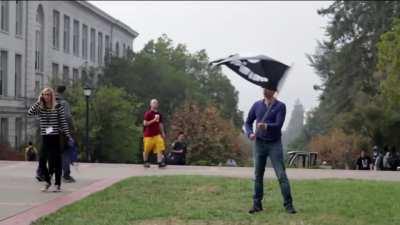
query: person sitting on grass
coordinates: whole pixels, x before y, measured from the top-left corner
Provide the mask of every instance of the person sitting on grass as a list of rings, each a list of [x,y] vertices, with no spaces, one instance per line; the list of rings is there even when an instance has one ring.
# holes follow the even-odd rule
[[[360,156],[357,160],[356,167],[357,165],[357,170],[372,170],[373,165],[372,160],[368,155],[367,156],[364,150],[362,150],[360,154]]]
[[[172,164],[179,165],[185,165],[186,163],[186,159],[187,145],[184,140],[185,137],[183,132],[179,132],[177,139],[173,142],[172,147],[172,149],[168,158],[171,160]]]

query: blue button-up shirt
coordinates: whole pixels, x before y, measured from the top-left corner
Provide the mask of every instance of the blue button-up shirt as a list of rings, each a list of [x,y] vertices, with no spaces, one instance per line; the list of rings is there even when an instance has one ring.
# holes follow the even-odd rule
[[[267,112],[268,108],[263,99],[255,102],[249,111],[247,119],[245,123],[245,127],[247,135],[254,133],[253,128],[253,124],[256,119],[256,123],[267,123],[267,129],[259,128],[256,133],[256,137],[263,140],[270,142],[276,141],[281,139],[282,134],[281,129],[283,125],[285,119],[286,113],[286,107],[284,103],[276,100],[272,103],[271,108],[266,119],[262,122],[263,115]]]

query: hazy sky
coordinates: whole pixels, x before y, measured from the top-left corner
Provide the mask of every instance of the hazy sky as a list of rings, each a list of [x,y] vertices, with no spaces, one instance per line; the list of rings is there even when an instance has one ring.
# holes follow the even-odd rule
[[[205,48],[211,60],[237,53],[244,56],[263,54],[267,55],[289,65],[293,65],[278,98],[287,104],[287,113],[286,126],[290,118],[290,114],[296,99],[300,99],[307,111],[318,105],[318,93],[312,89],[313,85],[319,83],[318,77],[310,66],[305,54],[314,53],[317,41],[324,38],[324,28],[328,20],[318,15],[317,10],[323,7],[327,7],[331,3],[326,1],[295,1],[235,2],[221,1],[189,2],[119,1],[90,1],[90,2],[131,27],[140,34],[134,42],[134,51],[139,51],[151,39],[155,39],[165,33],[176,43],[184,43],[192,53]],[[260,88],[246,81],[228,69],[224,68],[225,73],[239,92],[239,109],[244,111],[246,116],[249,109],[254,102],[263,96]]]

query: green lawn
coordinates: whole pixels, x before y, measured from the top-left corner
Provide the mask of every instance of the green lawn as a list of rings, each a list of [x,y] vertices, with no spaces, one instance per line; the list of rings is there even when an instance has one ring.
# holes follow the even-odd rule
[[[119,225],[135,224],[164,225],[170,224],[211,225],[263,224],[284,225],[382,225],[400,225],[400,183],[346,180],[291,181],[295,205],[299,212],[295,215],[285,214],[279,189],[276,179],[266,182],[266,197],[264,201],[265,211],[255,215],[249,215],[247,211],[251,205],[252,183],[251,179],[242,179],[196,176],[164,176],[162,177],[136,177],[125,180],[105,190],[64,208],[56,213],[41,219],[33,224],[38,225]]]

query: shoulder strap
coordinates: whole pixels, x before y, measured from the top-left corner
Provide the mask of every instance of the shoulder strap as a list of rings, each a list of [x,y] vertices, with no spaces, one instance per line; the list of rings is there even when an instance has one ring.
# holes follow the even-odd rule
[[[266,113],[263,115],[262,120],[263,121],[266,119],[272,107],[272,103],[270,106],[268,106]],[[265,104],[264,101],[263,104]]]

